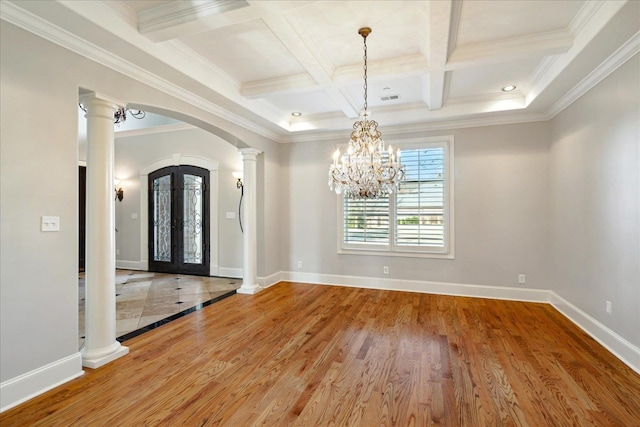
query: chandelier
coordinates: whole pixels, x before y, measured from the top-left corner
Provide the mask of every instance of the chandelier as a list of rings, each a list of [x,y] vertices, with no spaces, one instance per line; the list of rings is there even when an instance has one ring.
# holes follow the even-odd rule
[[[400,160],[400,149],[395,155],[391,146],[386,150],[376,121],[370,120],[370,114],[367,110],[367,51],[366,38],[372,32],[370,27],[360,28],[358,32],[364,39],[364,108],[360,115],[359,120],[354,123],[347,149],[345,156],[341,154],[338,148],[333,156],[333,163],[329,169],[329,188],[339,194],[343,193],[348,199],[375,199],[383,197],[393,192],[404,178],[405,172]]]
[[[127,112],[132,116],[137,119],[142,119],[146,116],[146,112],[139,110],[131,110],[127,108],[120,108],[115,111],[114,116],[114,124],[118,124],[126,121],[127,117]],[[79,106],[86,114],[87,112],[86,108],[81,104]]]

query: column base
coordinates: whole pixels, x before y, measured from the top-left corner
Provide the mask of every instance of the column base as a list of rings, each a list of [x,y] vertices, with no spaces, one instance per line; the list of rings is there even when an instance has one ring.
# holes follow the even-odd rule
[[[244,285],[235,291],[237,292],[235,293],[244,294],[255,294],[265,289],[261,286],[257,285],[250,287],[244,287]]]
[[[103,354],[92,355],[90,351],[89,354],[82,352],[82,366],[88,368],[95,369],[105,365],[110,362],[124,356],[129,353],[129,348],[120,345],[116,346],[111,346],[116,348],[107,354],[101,353]],[[121,344],[117,340],[115,344]]]

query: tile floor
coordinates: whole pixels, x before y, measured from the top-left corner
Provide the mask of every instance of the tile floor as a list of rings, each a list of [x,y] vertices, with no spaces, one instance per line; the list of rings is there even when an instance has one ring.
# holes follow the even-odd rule
[[[197,306],[230,293],[240,287],[241,279],[213,277],[207,277],[123,270],[116,270],[116,336],[120,337]],[[80,272],[79,279],[79,348],[84,343],[85,285],[84,274]]]

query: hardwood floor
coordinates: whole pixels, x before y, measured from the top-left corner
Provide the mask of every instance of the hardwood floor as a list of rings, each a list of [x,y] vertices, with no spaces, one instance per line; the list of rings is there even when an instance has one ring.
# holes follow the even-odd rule
[[[541,304],[290,283],[280,283],[254,296],[236,295],[126,342],[130,354],[0,415],[1,426],[196,426],[205,425],[248,426],[258,425],[413,426],[439,425],[458,426],[640,426],[640,377],[549,305]]]

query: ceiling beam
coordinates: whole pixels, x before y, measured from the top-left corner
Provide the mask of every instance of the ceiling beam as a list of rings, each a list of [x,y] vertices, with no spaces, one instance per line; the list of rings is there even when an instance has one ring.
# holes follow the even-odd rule
[[[273,14],[279,14],[285,11],[312,3],[314,1],[298,1],[294,2],[243,0],[194,0],[190,1],[176,1],[140,11],[138,15],[138,29],[140,33],[155,42],[161,42],[197,33],[251,21]]]
[[[450,70],[473,67],[511,61],[527,57],[536,58],[564,53],[568,51],[573,45],[574,39],[570,31],[563,29],[541,33],[466,45],[454,49],[445,68]]]
[[[357,109],[352,105],[344,94],[333,84],[332,77],[334,68],[328,59],[324,58],[321,47],[314,43],[310,37],[304,34],[305,27],[296,21],[294,17],[291,16],[287,18],[281,15],[270,15],[262,18],[264,22],[272,32],[288,49],[292,55],[302,66],[306,71],[330,97],[339,109],[349,118],[357,118],[359,113]]]
[[[319,89],[320,85],[312,76],[307,73],[300,74],[242,83],[240,89],[240,94],[247,99],[253,99],[262,98],[269,94],[280,93],[294,93],[307,92]]]
[[[305,92],[320,89],[320,85],[309,73],[300,74],[242,83],[240,93],[245,97],[250,99],[263,97],[275,93],[288,93]],[[369,81],[390,77],[396,78],[424,74],[428,69],[426,60],[421,54],[369,62],[369,68],[375,69],[375,76],[368,76]],[[363,77],[363,71],[362,64],[335,68],[331,79],[336,86],[343,87],[355,81],[361,81]]]
[[[451,31],[452,27],[457,30],[457,25],[452,26],[453,18],[452,12],[457,8],[453,8],[453,1],[447,0],[448,1],[428,2],[426,5],[426,37],[421,38],[421,51],[426,58],[429,66],[429,73],[424,80],[425,84],[425,88],[423,94],[424,101],[430,110],[438,110],[442,108],[444,99],[445,79],[445,73],[444,69],[447,62],[448,55],[451,38]]]

